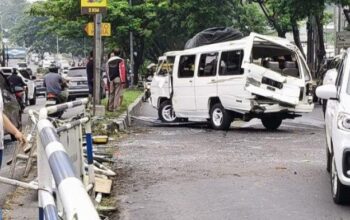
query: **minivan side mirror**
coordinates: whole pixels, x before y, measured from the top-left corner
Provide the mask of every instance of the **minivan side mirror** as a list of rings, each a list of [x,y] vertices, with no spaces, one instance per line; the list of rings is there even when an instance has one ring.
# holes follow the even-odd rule
[[[328,85],[319,86],[316,90],[316,96],[322,99],[337,99],[337,91],[336,86],[332,84],[328,84]]]

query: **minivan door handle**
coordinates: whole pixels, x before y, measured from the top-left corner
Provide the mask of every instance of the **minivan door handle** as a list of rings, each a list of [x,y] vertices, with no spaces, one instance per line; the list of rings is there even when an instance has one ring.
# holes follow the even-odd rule
[[[190,80],[188,81],[191,83],[194,81]]]

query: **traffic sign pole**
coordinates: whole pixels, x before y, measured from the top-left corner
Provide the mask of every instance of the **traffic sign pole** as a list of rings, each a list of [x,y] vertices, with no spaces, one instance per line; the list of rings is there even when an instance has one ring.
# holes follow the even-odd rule
[[[100,104],[100,92],[101,72],[101,45],[102,47],[101,40],[101,32],[102,14],[96,14],[94,17],[94,27],[95,25],[94,32],[94,76],[93,91],[94,95],[93,110],[95,116],[96,106]]]
[[[93,93],[93,113],[95,116],[96,110],[96,105],[99,105],[101,101],[100,98],[101,74],[102,39],[101,38],[102,13],[107,13],[107,0],[92,1],[90,0],[80,0],[81,4],[81,14],[85,14],[94,15],[94,23],[90,23],[85,26],[85,30],[89,36],[94,35],[94,57],[93,55],[94,60]],[[110,35],[110,24],[108,24],[109,28],[109,37]],[[104,28],[104,30],[108,30],[108,28]]]

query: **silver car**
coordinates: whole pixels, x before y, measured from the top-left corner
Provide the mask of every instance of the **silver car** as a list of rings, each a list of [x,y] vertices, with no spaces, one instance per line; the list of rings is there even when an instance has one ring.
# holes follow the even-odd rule
[[[69,81],[68,86],[68,91],[69,93],[68,100],[75,100],[76,98],[83,97],[87,97],[89,96],[89,92],[87,76],[86,68],[84,67],[72,67],[74,68],[70,68],[65,78]]]

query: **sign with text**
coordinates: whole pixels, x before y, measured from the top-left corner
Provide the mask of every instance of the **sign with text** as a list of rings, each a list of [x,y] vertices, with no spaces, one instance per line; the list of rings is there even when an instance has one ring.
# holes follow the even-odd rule
[[[81,14],[91,14],[106,13],[107,11],[107,0],[81,0]]]
[[[109,23],[102,23],[101,26],[101,36],[106,37],[111,36],[111,24]],[[94,36],[94,24],[95,23],[92,22],[88,23],[85,27],[85,32],[86,32],[88,36]]]
[[[336,37],[336,48],[342,49],[340,48],[349,48],[350,46],[350,31],[340,31],[342,32],[337,32]]]

